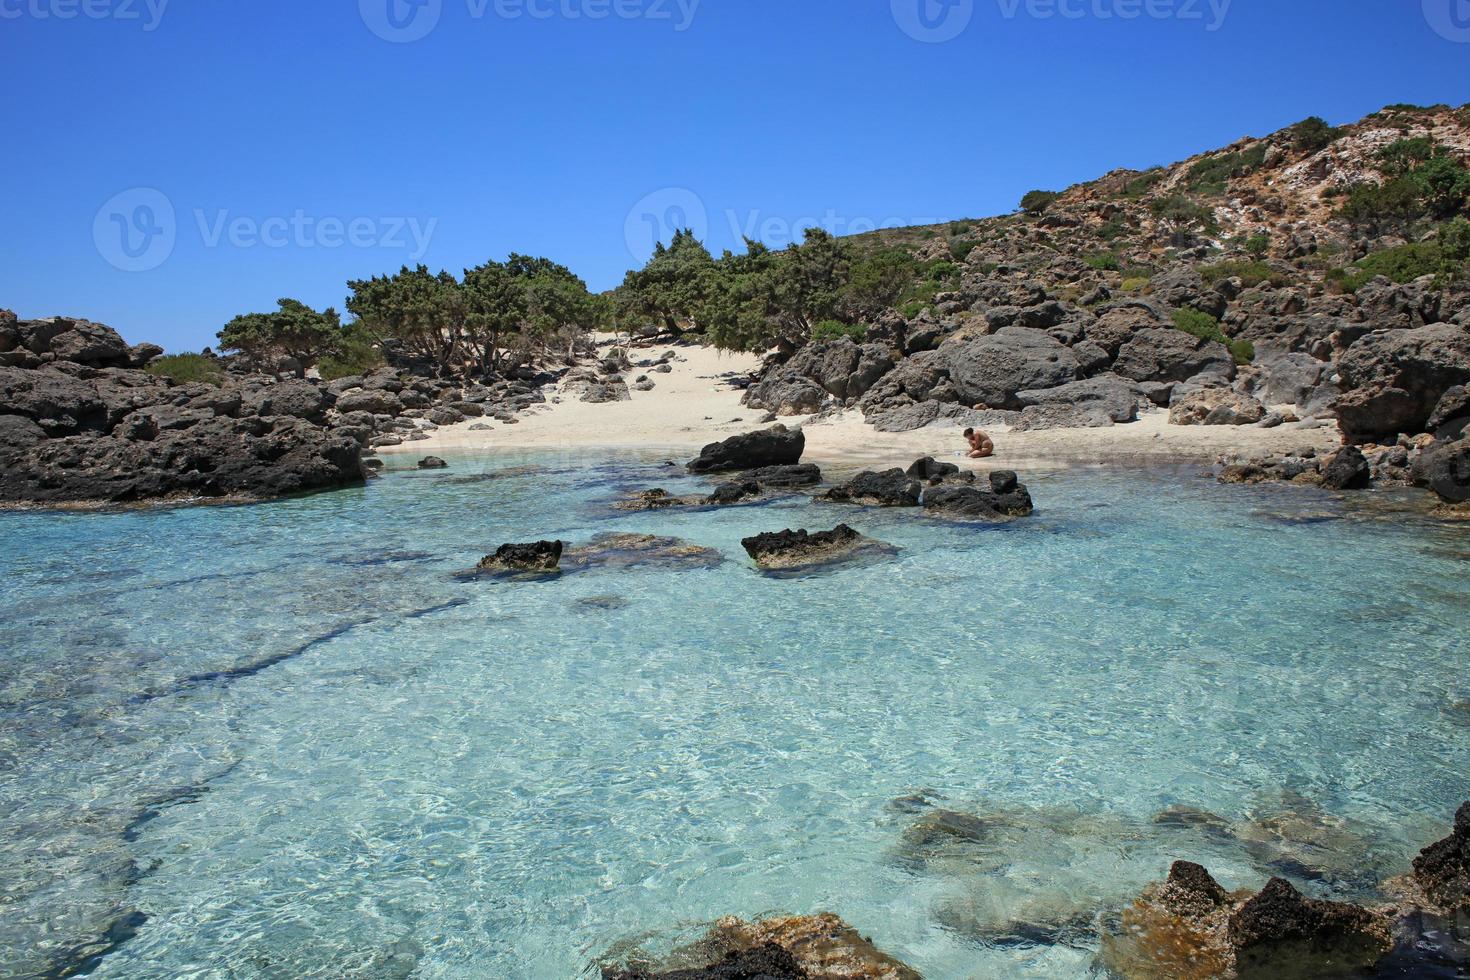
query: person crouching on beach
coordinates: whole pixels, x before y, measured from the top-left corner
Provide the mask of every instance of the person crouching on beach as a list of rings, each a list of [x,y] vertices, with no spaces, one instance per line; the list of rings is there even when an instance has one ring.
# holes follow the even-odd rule
[[[970,447],[969,459],[981,459],[988,458],[994,455],[995,449],[994,443],[986,433],[973,428],[966,428],[964,435]]]

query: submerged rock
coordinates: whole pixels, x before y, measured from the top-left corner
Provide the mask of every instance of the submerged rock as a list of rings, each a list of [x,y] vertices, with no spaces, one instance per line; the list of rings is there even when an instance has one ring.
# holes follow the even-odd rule
[[[793,465],[799,463],[805,447],[805,435],[800,429],[789,430],[783,425],[777,425],[769,429],[738,435],[724,441],[705,446],[699,457],[686,464],[690,472],[701,473],[755,469],[765,467]]]
[[[688,542],[678,538],[639,534],[611,533],[596,536],[586,545],[568,550],[563,557],[563,566],[569,571],[597,568],[616,568],[623,569],[653,564],[687,568],[710,568],[723,563],[725,557],[717,550]]]
[[[1282,878],[1272,878],[1259,894],[1229,893],[1200,865],[1177,861],[1164,884],[1152,886],[1122,915],[1119,928],[1104,938],[1100,960],[1112,973],[1127,980],[1183,980],[1217,978],[1248,980],[1299,980],[1348,976],[1371,970],[1393,947],[1389,920],[1357,905],[1308,899]]]
[[[889,547],[866,537],[843,523],[830,531],[811,533],[805,530],[787,530],[763,533],[743,540],[742,545],[759,566],[766,569],[793,569],[825,564],[854,557],[858,552],[885,549]]]
[[[421,460],[417,465],[420,470],[429,470],[444,469],[448,468],[448,463],[441,458],[433,456],[427,456]]]
[[[536,543],[502,545],[494,554],[482,559],[478,566],[479,571],[540,572],[557,571],[563,552],[563,543],[559,541],[541,541]]]
[[[738,980],[920,980],[920,974],[878,948],[839,917],[826,913],[808,916],[778,916],[752,922],[733,917],[721,919],[699,941],[674,951],[660,966],[647,963],[603,967],[604,980],[702,980],[707,977]]]
[[[1347,446],[1336,453],[1322,470],[1322,485],[1326,488],[1336,490],[1356,490],[1367,489],[1371,482],[1371,469],[1361,450],[1354,446]]]

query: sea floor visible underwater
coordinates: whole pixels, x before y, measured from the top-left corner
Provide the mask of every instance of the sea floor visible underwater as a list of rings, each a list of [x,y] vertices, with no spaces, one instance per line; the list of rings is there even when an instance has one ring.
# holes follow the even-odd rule
[[[709,486],[649,456],[450,455],[448,471],[392,471],[365,487],[264,505],[0,516],[0,976],[572,978],[636,949],[657,953],[725,914],[832,911],[932,980],[1090,977],[1099,927],[1179,858],[1202,862],[1232,889],[1282,874],[1313,895],[1364,900],[1447,828],[1470,783],[1470,526],[1436,524],[1412,498],[1383,493],[1343,500],[1307,489],[1221,487],[1194,468],[1024,473],[1039,511],[1010,525],[967,525],[793,498],[751,507],[627,514],[609,506],[621,493],[660,485],[678,494]],[[575,545],[615,530],[670,535],[719,550],[724,562],[596,567],[546,579],[456,578],[499,544],[556,537]],[[797,578],[762,575],[743,554],[740,538],[785,527],[829,528],[843,521],[899,552]]]

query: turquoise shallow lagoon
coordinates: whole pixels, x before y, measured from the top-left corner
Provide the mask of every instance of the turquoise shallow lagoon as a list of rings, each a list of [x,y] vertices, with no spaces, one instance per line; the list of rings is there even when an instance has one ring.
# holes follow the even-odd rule
[[[1233,888],[1282,872],[1316,895],[1362,895],[1380,873],[1400,873],[1470,794],[1470,528],[1443,526],[1300,490],[1223,488],[1191,471],[1068,471],[1025,476],[1040,507],[1034,518],[1002,527],[966,526],[796,500],[716,511],[615,514],[607,504],[625,489],[702,486],[648,457],[452,456],[448,472],[393,472],[365,488],[266,505],[84,514],[0,513],[0,976],[563,978],[589,975],[602,955],[632,940],[657,948],[719,915],[832,910],[930,978],[1088,977],[1095,951],[1085,933],[1050,926],[1125,902],[1178,857],[1203,861]],[[597,569],[546,582],[454,579],[499,543],[555,536],[577,544],[608,530],[668,534],[720,549],[728,560],[716,569]],[[896,558],[788,580],[758,574],[738,546],[743,535],[786,527],[829,528],[841,520],[902,549]],[[1237,828],[1276,811],[1307,812],[1333,832],[1304,847],[1244,846],[1243,837],[1155,822],[1170,805],[1205,809]],[[1002,840],[979,853],[923,850],[912,828],[939,809],[1005,816]]]

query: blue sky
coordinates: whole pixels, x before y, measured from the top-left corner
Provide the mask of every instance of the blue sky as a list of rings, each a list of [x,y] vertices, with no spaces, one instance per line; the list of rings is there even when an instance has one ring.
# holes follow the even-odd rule
[[[415,261],[456,271],[513,250],[557,258],[601,290],[617,284],[658,227],[682,218],[704,228],[713,250],[737,246],[742,231],[782,246],[805,218],[842,230],[1007,212],[1027,189],[1061,187],[1120,166],[1152,166],[1318,114],[1342,123],[1391,103],[1470,102],[1470,0],[390,0],[0,0],[0,127],[8,146],[0,213],[0,303],[25,316],[82,315],[178,351],[209,345],[225,320],[288,296],[341,309],[347,282]]]

